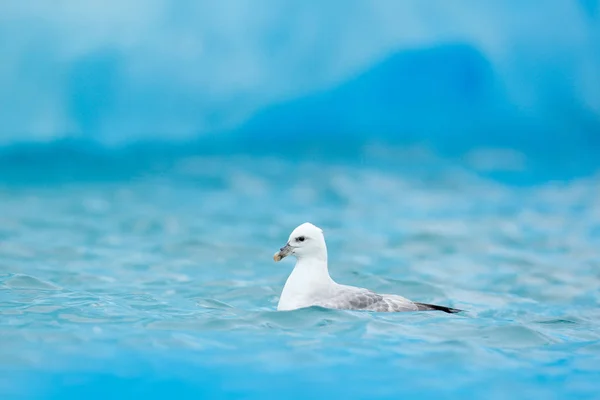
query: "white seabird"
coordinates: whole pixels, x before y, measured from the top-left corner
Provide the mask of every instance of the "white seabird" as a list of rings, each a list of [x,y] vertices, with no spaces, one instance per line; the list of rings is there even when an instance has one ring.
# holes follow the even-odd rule
[[[319,306],[324,308],[386,312],[426,311],[437,310],[449,313],[461,312],[460,310],[443,306],[414,302],[398,295],[388,294],[377,294],[367,289],[338,284],[329,276],[327,258],[327,250],[323,230],[310,223],[304,223],[293,230],[286,244],[273,256],[276,263],[288,255],[296,256],[297,261],[293,270],[285,284],[277,307],[277,311],[285,311],[314,306]]]

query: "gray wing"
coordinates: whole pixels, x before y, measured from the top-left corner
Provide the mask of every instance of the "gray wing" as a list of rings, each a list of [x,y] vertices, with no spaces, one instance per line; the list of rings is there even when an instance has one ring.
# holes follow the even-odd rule
[[[379,312],[393,312],[418,311],[418,306],[411,301],[403,297],[395,295],[380,295],[365,289],[354,288],[350,287],[346,287],[340,289],[336,295],[322,302],[317,305],[327,308],[354,310],[374,311]]]

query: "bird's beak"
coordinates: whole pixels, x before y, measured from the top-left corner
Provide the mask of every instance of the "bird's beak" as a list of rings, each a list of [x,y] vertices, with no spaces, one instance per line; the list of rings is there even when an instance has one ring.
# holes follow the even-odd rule
[[[275,262],[277,262],[281,260],[287,256],[292,253],[292,247],[291,247],[288,242],[286,245],[282,247],[279,251],[274,254],[273,258]]]

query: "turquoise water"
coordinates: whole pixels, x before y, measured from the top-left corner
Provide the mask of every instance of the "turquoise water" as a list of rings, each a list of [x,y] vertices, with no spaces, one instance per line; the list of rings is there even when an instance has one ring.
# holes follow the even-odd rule
[[[597,174],[574,176],[569,179],[518,182],[519,161],[510,155],[478,154],[456,160],[444,160],[420,150],[373,150],[354,158],[331,160],[260,155],[172,157],[142,166],[116,159],[84,161],[3,164],[0,189],[0,389],[3,398],[203,398],[296,398],[345,396],[352,398],[514,398],[533,399],[598,398],[600,394],[600,187]],[[464,314],[422,313],[381,314],[317,309],[276,313],[277,299],[294,262],[273,263],[272,257],[294,227],[307,220],[324,228],[329,249],[331,274],[337,281],[467,310]],[[509,166],[499,175],[496,160]]]

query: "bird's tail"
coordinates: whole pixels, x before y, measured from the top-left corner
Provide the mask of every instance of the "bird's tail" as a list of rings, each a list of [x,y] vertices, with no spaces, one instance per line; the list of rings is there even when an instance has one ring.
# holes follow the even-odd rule
[[[434,310],[441,311],[448,313],[457,313],[463,311],[463,310],[448,307],[436,305],[421,303],[415,303],[417,306],[419,311],[430,311]]]

